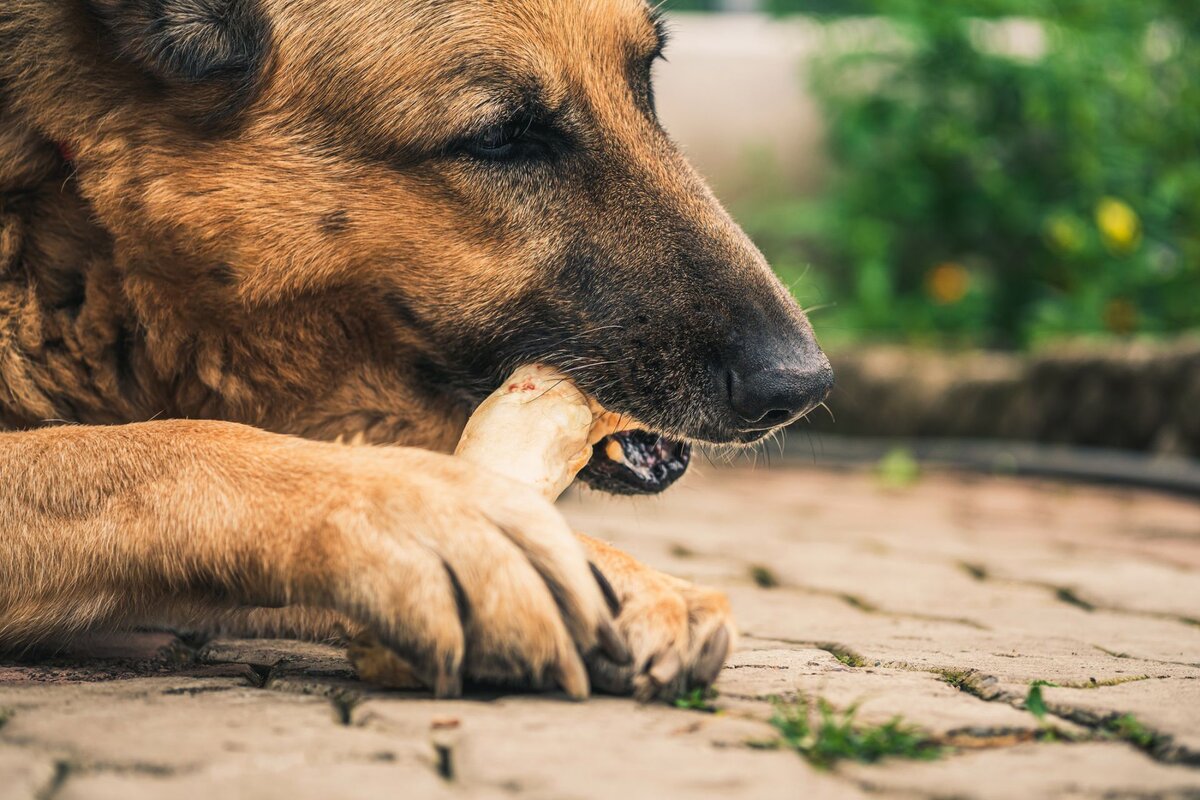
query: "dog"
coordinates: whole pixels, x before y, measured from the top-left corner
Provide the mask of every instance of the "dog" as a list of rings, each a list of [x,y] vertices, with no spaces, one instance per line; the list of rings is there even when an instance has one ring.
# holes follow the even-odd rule
[[[588,394],[647,427],[639,445],[673,475],[685,467],[688,442],[750,444],[798,419],[827,397],[833,376],[805,315],[657,122],[651,72],[667,40],[662,19],[644,0],[7,0],[0,10],[0,431],[0,644],[10,649],[114,627],[156,624],[321,636],[335,629],[377,638],[437,697],[458,696],[465,680],[559,689],[578,699],[595,690],[667,699],[715,680],[736,635],[723,595],[658,573],[600,542],[573,534],[554,507],[524,488],[448,457],[471,411],[517,364],[543,362],[570,374]],[[581,477],[602,490],[642,494],[662,489],[607,463],[601,452]]]

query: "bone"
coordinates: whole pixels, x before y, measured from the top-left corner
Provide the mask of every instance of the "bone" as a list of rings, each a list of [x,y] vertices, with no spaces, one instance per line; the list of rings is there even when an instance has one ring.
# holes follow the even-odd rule
[[[551,501],[557,499],[592,457],[593,445],[611,434],[636,427],[635,422],[606,411],[593,399],[584,393],[566,376],[550,367],[531,365],[519,369],[482,403],[468,422],[455,454],[485,468],[533,487]]]

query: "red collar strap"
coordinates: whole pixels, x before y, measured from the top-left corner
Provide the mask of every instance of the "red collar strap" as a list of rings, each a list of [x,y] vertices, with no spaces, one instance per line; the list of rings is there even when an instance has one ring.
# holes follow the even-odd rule
[[[64,142],[56,142],[55,145],[59,154],[66,162],[71,163],[75,161],[75,150],[68,144]]]

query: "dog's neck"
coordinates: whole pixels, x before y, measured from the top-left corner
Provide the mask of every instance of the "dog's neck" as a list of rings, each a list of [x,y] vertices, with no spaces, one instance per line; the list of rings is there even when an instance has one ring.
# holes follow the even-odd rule
[[[112,424],[166,417],[225,419],[312,438],[412,445],[442,450],[452,449],[469,410],[463,403],[421,391],[420,364],[403,345],[381,335],[372,309],[350,292],[331,291],[251,309],[224,292],[222,266],[188,262],[186,256],[160,250],[161,242],[116,237],[97,222],[94,210],[81,196],[64,148],[14,124],[0,109],[0,292],[0,385],[0,427],[25,427],[53,421]]]

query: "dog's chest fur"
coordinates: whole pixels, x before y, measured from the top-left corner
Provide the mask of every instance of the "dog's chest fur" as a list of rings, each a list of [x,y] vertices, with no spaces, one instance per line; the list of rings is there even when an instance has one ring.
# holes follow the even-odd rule
[[[0,387],[0,424],[12,427],[35,425],[50,420],[114,422],[136,415],[137,391],[126,381],[132,344],[126,316],[111,275],[111,245],[104,231],[90,222],[86,206],[73,191],[70,173],[51,144],[40,138],[0,108]]]

